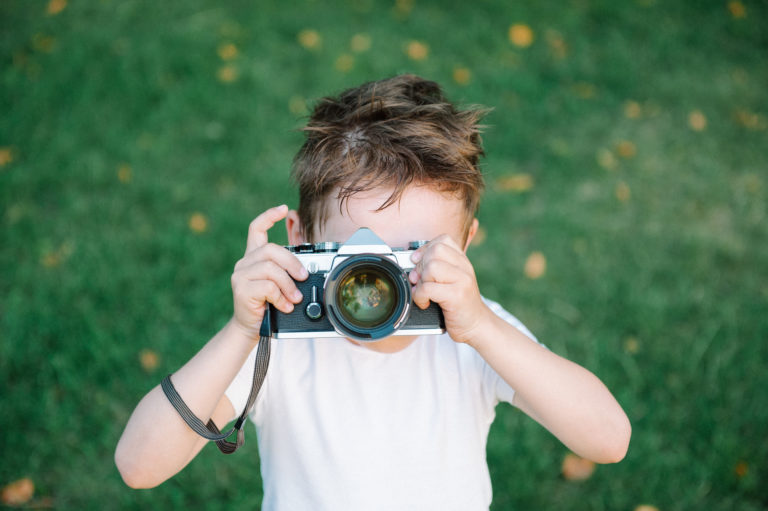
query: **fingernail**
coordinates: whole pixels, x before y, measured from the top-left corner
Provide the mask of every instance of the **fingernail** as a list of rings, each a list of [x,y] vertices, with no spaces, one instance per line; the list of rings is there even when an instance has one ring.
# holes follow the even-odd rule
[[[293,297],[295,301],[299,302],[303,299],[303,295],[300,291],[296,290],[293,294]]]
[[[422,252],[418,251],[415,252],[411,254],[411,261],[415,263],[419,262],[421,260],[422,256]]]
[[[308,276],[308,272],[306,268],[302,267],[299,272],[299,274],[302,279],[306,279]]]

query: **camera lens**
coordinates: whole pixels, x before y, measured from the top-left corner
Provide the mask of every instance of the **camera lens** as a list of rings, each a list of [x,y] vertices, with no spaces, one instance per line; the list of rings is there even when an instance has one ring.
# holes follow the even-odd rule
[[[343,335],[360,340],[376,340],[390,335],[403,325],[409,313],[411,300],[410,286],[405,273],[397,264],[385,257],[374,254],[360,254],[349,257],[332,270],[328,276],[325,287],[326,305],[328,312],[328,318],[336,331]]]
[[[397,303],[395,285],[390,276],[376,268],[363,266],[350,271],[341,279],[337,288],[336,302],[339,310],[345,319],[356,326],[366,328],[380,325],[390,317]]]

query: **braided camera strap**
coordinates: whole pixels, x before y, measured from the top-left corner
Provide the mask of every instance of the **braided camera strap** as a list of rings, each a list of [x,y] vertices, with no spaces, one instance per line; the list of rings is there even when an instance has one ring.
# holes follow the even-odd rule
[[[244,434],[243,427],[248,414],[254,403],[265,378],[269,364],[271,339],[271,335],[261,335],[256,354],[252,385],[246,406],[232,428],[227,433],[222,433],[211,419],[205,424],[190,410],[176,390],[172,382],[170,374],[162,380],[161,386],[167,398],[190,428],[204,438],[215,442],[220,451],[225,454],[231,454],[244,444]],[[237,431],[236,442],[225,440]]]

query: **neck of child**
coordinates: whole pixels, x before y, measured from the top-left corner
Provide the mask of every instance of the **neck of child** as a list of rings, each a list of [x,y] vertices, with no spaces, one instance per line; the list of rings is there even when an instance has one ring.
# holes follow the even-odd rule
[[[411,345],[418,336],[391,336],[380,340],[371,342],[363,342],[348,338],[346,339],[352,343],[373,351],[390,354],[399,352]]]

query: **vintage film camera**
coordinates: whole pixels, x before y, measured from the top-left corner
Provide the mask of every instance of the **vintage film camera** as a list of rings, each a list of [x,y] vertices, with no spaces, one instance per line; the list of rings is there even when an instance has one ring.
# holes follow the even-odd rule
[[[304,281],[295,281],[304,298],[290,314],[283,313],[270,306],[271,326],[275,338],[308,338],[341,336],[363,341],[373,341],[392,335],[422,335],[439,334],[445,332],[444,319],[440,307],[433,302],[424,310],[413,305],[408,273],[414,266],[410,259],[411,253],[427,242],[413,240],[407,248],[391,248],[370,229],[362,227],[343,244],[332,242],[310,243],[285,247],[297,256],[309,273],[309,277]]]

